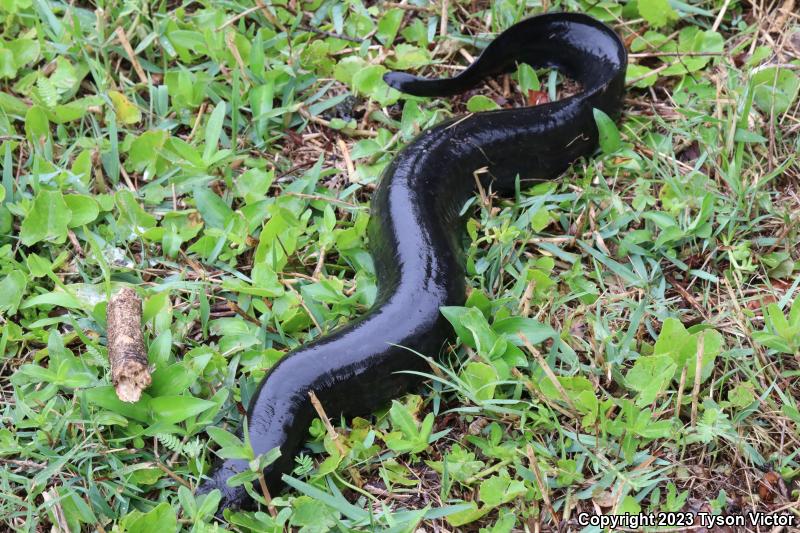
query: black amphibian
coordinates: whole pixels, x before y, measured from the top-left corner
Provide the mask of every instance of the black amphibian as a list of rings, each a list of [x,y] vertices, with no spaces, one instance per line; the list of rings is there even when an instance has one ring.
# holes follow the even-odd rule
[[[466,287],[461,244],[463,221],[459,211],[474,191],[474,171],[486,166],[485,182],[500,192],[513,192],[517,174],[523,181],[554,179],[579,157],[592,155],[599,139],[592,108],[618,117],[622,104],[627,57],[623,43],[612,29],[585,14],[553,13],[528,18],[510,27],[488,45],[478,59],[458,76],[447,79],[427,79],[400,72],[386,73],[385,82],[402,92],[422,96],[444,96],[466,91],[488,77],[512,71],[522,62],[535,68],[552,67],[581,84],[582,92],[565,99],[536,106],[476,113],[448,120],[423,132],[395,157],[383,174],[371,202],[369,245],[374,259],[379,289],[376,303],[367,314],[349,324],[287,354],[262,380],[247,412],[249,438],[257,455],[279,447],[283,455],[264,472],[269,488],[275,493],[281,486],[281,476],[291,471],[315,413],[307,393],[314,391],[330,416],[368,414],[419,384],[420,378],[404,371],[430,371],[424,359],[413,352],[435,356],[453,333],[439,307],[464,304]],[[225,481],[248,467],[245,461],[227,460],[217,465],[199,491],[222,490],[221,509],[253,506],[243,487],[230,488]]]

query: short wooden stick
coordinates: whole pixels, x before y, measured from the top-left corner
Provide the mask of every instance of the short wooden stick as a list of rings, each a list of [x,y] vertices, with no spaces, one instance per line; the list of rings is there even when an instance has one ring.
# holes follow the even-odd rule
[[[147,356],[143,338],[141,321],[142,317],[142,301],[133,289],[125,287],[111,297],[107,307],[107,342],[112,381],[118,398],[126,403],[138,401],[143,390],[147,388],[151,382]]]

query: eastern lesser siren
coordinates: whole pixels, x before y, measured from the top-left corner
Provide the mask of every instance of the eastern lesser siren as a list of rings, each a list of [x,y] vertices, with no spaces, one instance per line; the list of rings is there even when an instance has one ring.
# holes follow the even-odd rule
[[[466,91],[490,76],[513,71],[523,62],[535,68],[552,67],[581,84],[582,92],[565,99],[536,106],[476,113],[448,120],[424,131],[399,153],[385,170],[372,199],[368,235],[379,287],[376,303],[363,317],[287,354],[262,380],[248,410],[249,436],[256,455],[280,446],[283,455],[265,471],[268,486],[274,491],[281,487],[281,476],[290,472],[315,414],[307,393],[314,390],[330,416],[368,414],[417,385],[421,378],[402,371],[429,371],[424,359],[412,352],[436,356],[453,331],[439,311],[441,306],[462,305],[467,297],[461,240],[464,220],[458,213],[475,188],[474,171],[488,166],[484,181],[503,193],[513,191],[518,173],[522,181],[554,179],[579,157],[592,155],[599,139],[592,108],[597,108],[616,118],[622,105],[627,57],[624,45],[613,30],[589,16],[575,13],[553,13],[531,17],[510,27],[489,44],[477,60],[455,78],[427,79],[400,72],[386,73],[384,81],[404,93],[421,96],[444,96]],[[217,466],[199,491],[222,490],[221,508],[249,507],[252,503],[243,487],[229,488],[225,480],[248,467],[244,460],[227,460]]]

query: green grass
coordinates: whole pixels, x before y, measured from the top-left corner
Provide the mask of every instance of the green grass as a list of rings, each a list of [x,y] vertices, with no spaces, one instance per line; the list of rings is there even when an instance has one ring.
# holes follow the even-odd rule
[[[285,352],[363,314],[375,298],[375,277],[367,251],[368,200],[381,170],[415,134],[454,113],[523,104],[529,96],[554,98],[575,89],[553,73],[523,68],[509,80],[497,79],[476,93],[444,101],[402,97],[380,80],[386,68],[451,75],[495,33],[542,8],[538,2],[450,2],[365,5],[361,0],[296,2],[260,8],[237,2],[70,2],[7,0],[0,7],[0,518],[11,530],[135,531],[174,530],[305,531],[532,531],[577,524],[578,513],[693,511],[735,514],[753,510],[789,513],[800,523],[800,302],[800,195],[800,102],[800,26],[796,17],[741,1],[557,1],[548,8],[587,11],[615,26],[631,47],[630,88],[619,125],[598,119],[605,135],[597,157],[576,163],[561,179],[504,199],[484,191],[471,202],[466,251],[470,295],[465,307],[443,309],[460,337],[432,366],[426,386],[367,419],[332,419],[339,436],[334,442],[319,419],[310,426],[308,451],[298,459],[291,491],[273,497],[273,508],[213,520],[216,500],[191,495],[221,445],[227,453],[250,453],[232,434],[261,377]],[[136,405],[116,401],[107,368],[105,308],[108,296],[124,284],[140,293],[154,384]]]

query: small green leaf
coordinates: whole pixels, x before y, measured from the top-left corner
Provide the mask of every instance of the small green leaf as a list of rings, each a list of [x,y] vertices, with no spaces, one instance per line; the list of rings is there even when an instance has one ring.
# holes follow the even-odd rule
[[[138,123],[142,117],[141,113],[136,105],[129,100],[125,95],[118,91],[109,91],[108,95],[112,102],[117,117],[120,123],[128,125]]]
[[[420,425],[416,420],[409,407],[402,403],[394,400],[390,409],[389,415],[394,431],[383,436],[388,448],[398,453],[419,453],[428,448],[429,442],[434,420],[433,414],[429,413]]]
[[[253,451],[250,447],[245,446],[239,438],[223,429],[211,426],[206,429],[211,439],[221,446],[216,452],[216,454],[224,459],[242,459],[250,461],[255,458]]]
[[[496,385],[494,384],[498,379],[497,371],[492,366],[482,362],[472,361],[466,365],[464,369],[461,373],[461,377],[471,390],[478,400],[488,400],[493,399]]]
[[[166,474],[160,468],[138,468],[137,470],[133,471],[127,479],[129,481],[139,486],[149,486],[154,484]],[[111,420],[112,422],[113,417],[117,417],[114,413],[106,412],[104,415],[104,425],[112,425]],[[124,417],[118,417],[121,422],[125,421]],[[181,488],[186,489],[182,485]]]
[[[38,106],[29,107],[25,117],[25,130],[27,138],[35,145],[39,146],[39,140],[49,136],[50,125],[45,110]]]
[[[558,337],[558,333],[550,326],[542,323],[532,318],[515,316],[497,320],[493,323],[492,328],[495,332],[505,335],[507,340],[517,345],[522,345],[523,341],[519,336],[520,332],[533,345],[539,344],[549,339]]]
[[[657,28],[665,25],[672,21],[678,20],[678,15],[670,5],[668,0],[638,0],[638,7],[640,15],[653,27]]]
[[[33,296],[27,299],[21,304],[20,308],[23,309],[39,306],[55,306],[73,309],[80,309],[84,307],[82,303],[74,296],[65,292],[57,291],[53,291]]]
[[[668,355],[656,355],[652,356],[639,357],[626,375],[626,383],[634,390],[640,392],[636,404],[640,406],[645,406],[653,402],[659,394],[663,392],[672,380],[677,366],[673,360]]]
[[[425,49],[405,43],[395,46],[395,55],[386,62],[391,68],[399,70],[404,70],[422,67],[430,63],[431,60],[429,52]]]
[[[156,219],[141,207],[138,202],[132,191],[125,189],[121,189],[115,195],[115,204],[120,214],[119,221],[128,223],[133,231],[140,233],[156,225]]]
[[[214,402],[200,399],[189,396],[161,396],[163,397],[152,398],[149,403],[150,410],[155,421],[168,424],[177,423],[203,412],[218,405]]]
[[[70,228],[79,227],[88,224],[96,219],[99,214],[99,207],[97,202],[91,196],[76,194],[69,194],[63,197],[71,215],[69,226]]]
[[[446,517],[446,521],[452,526],[456,528],[463,525],[476,521],[487,514],[492,511],[492,507],[486,506],[479,508],[477,504],[473,501],[468,502],[469,508],[453,513]]]
[[[777,305],[773,303],[767,306],[766,310],[765,319],[767,323],[775,333],[789,342],[795,336],[795,329]]]
[[[594,388],[592,384],[586,377],[578,375],[579,376],[557,376],[557,380],[561,387],[571,400],[586,390],[594,395]],[[543,376],[539,382],[542,393],[549,398],[560,400],[565,400],[561,392],[548,377]]]
[[[143,513],[137,510],[132,511],[122,518],[119,523],[121,530],[127,533],[149,533],[154,531],[169,532],[176,531],[178,527],[176,514],[169,502],[162,502],[154,508],[148,513]]]
[[[752,404],[756,399],[756,398],[753,392],[753,387],[748,383],[738,383],[736,387],[728,391],[728,400],[735,407],[743,408]]]
[[[36,197],[30,210],[21,225],[20,240],[24,245],[30,246],[44,240],[59,243],[65,242],[67,230],[71,217],[71,212],[60,191],[41,190]]]
[[[256,168],[251,168],[242,174],[236,181],[236,192],[248,203],[253,203],[264,199],[275,176],[275,174],[272,170],[266,171]]]
[[[453,327],[458,337],[463,343],[472,348],[476,348],[477,346],[476,342],[471,332],[462,323],[463,317],[468,313],[471,308],[455,306],[446,306],[439,309],[444,317],[448,320]]]
[[[500,109],[499,105],[485,95],[475,95],[471,97],[467,103],[467,110],[470,112],[478,112],[495,110]]]
[[[324,505],[321,506],[317,500],[307,496],[300,496],[293,501],[292,506],[292,513],[290,521],[290,525],[298,527],[305,533],[313,533],[320,532],[335,531],[341,514],[336,510]]]
[[[525,63],[521,63],[518,67],[517,72],[519,88],[523,95],[527,95],[529,91],[539,91],[541,88],[541,84],[535,71],[531,66]]]
[[[573,402],[577,408],[584,416],[581,422],[582,426],[587,427],[593,426],[596,422],[599,409],[599,402],[594,392],[590,390],[584,390],[573,396]]]
[[[672,379],[679,380],[685,366],[686,368],[686,385],[691,387],[694,382],[697,366],[697,356],[699,338],[703,338],[703,348],[700,381],[705,381],[711,375],[716,357],[720,352],[723,346],[723,338],[717,331],[709,329],[690,334],[679,320],[671,317],[665,320],[653,351],[653,355],[669,355],[677,365]]]
[[[211,227],[221,229],[225,229],[228,223],[234,215],[233,211],[222,199],[209,189],[205,188],[197,188],[193,194],[197,208],[206,224]]]
[[[0,79],[12,79],[16,77],[17,73],[17,66],[12,51],[5,48],[0,48]]]
[[[499,475],[492,476],[481,483],[479,491],[479,498],[487,507],[492,508],[511,501],[527,492],[523,482],[511,478],[506,470],[502,470]]]
[[[339,81],[348,85],[352,85],[355,74],[362,70],[367,64],[365,60],[357,56],[349,55],[337,63],[334,72],[334,77]]]
[[[739,128],[737,128],[734,137],[734,141],[738,142],[747,143],[766,143],[767,139],[761,135],[755,132]]]
[[[30,107],[24,101],[12,95],[5,92],[0,92],[0,110],[1,110],[11,115],[21,116],[25,115]]]
[[[410,411],[404,404],[394,399],[389,413],[393,426],[403,432],[406,437],[415,438],[419,432],[417,423]]]
[[[404,11],[399,8],[392,8],[385,12],[379,21],[376,34],[376,37],[387,47],[391,46],[396,36],[404,15]]]
[[[113,386],[109,385],[93,388],[85,391],[86,399],[90,403],[139,422],[148,422],[150,418],[147,407],[147,402],[150,397],[146,393],[142,395],[139,401],[131,403],[121,401],[117,396]]]
[[[642,65],[634,64],[629,64],[626,71],[626,83],[630,83],[638,79],[633,85],[638,88],[644,88],[652,86],[658,79],[658,73],[649,74],[655,70]]]
[[[390,105],[398,101],[400,95],[399,91],[388,86],[383,79],[383,74],[387,71],[386,67],[379,65],[360,66],[358,70],[352,74],[352,85],[354,90],[359,94],[371,97],[382,105]]]
[[[226,113],[226,106],[225,102],[221,100],[215,107],[208,120],[205,132],[205,147],[203,155],[203,159],[208,162],[213,154],[217,151],[218,145],[222,130]]]
[[[0,282],[0,312],[6,316],[11,316],[15,314],[18,308],[27,285],[27,276],[22,272],[18,270],[13,270],[6,275]]]
[[[631,496],[626,496],[618,506],[615,512],[621,515],[627,513],[634,515],[638,515],[641,511],[641,507],[637,501]]]
[[[212,516],[217,510],[222,497],[221,491],[219,489],[215,489],[204,496],[200,496],[201,502],[197,510],[196,517],[197,520],[203,520],[204,518]]]
[[[492,330],[482,313],[477,308],[467,308],[466,312],[461,316],[460,321],[461,325],[470,331],[475,343],[475,347],[480,355],[487,359],[487,361],[500,357],[505,353],[507,346],[507,341]]]
[[[178,498],[186,514],[193,520],[195,520],[197,515],[197,506],[193,495],[189,489],[183,485],[178,488]]]
[[[38,59],[40,52],[40,45],[38,40],[27,38],[19,38],[5,43],[4,47],[8,49],[12,54],[14,63],[17,68],[21,68],[30,63]]]
[[[769,116],[773,113],[778,116],[786,113],[792,106],[800,91],[800,77],[794,72],[786,68],[770,67],[759,71],[753,75],[752,82],[754,89],[754,101],[756,105],[765,115]]]
[[[362,508],[348,502],[340,492],[334,495],[324,491],[315,486],[311,485],[287,475],[283,475],[282,479],[287,485],[304,494],[311,497],[330,508],[335,509],[345,516],[358,521],[369,521],[371,514]]]
[[[158,159],[160,152],[164,145],[168,137],[168,133],[163,130],[151,130],[143,133],[131,143],[125,168],[129,167],[138,172],[143,172],[149,167],[153,166]]]
[[[599,109],[594,109],[593,111],[599,134],[599,143],[602,151],[607,155],[616,152],[621,146],[621,140],[619,132],[614,122],[606,113]]]
[[[167,328],[159,334],[150,344],[148,351],[148,359],[157,366],[152,376],[152,383],[148,390],[155,396],[165,395],[169,393],[178,394],[183,392],[195,381],[197,376],[189,369],[185,368],[183,363],[175,363],[169,366],[165,366],[171,352],[172,342],[172,332]]]

